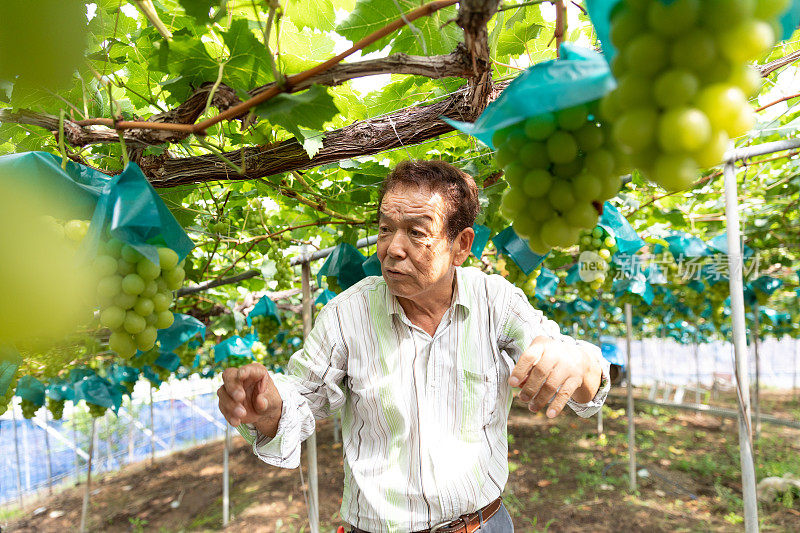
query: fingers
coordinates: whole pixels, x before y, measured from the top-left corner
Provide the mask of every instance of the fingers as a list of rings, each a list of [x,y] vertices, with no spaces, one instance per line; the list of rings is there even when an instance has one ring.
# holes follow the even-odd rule
[[[238,368],[228,368],[224,370],[222,375],[223,379],[223,385],[229,397],[238,402],[244,402],[246,395],[241,382],[238,377]]]
[[[258,363],[252,363],[238,368],[238,378],[241,383],[245,384],[249,380],[261,380],[267,373],[266,367]]]
[[[522,355],[512,371],[508,382],[510,386],[515,387],[520,386],[525,383],[530,373],[532,368],[536,366],[540,361],[543,355],[547,339],[542,337],[537,337]]]
[[[533,367],[519,395],[520,399],[525,402],[529,402],[539,396],[543,387],[550,381],[551,374],[553,373],[557,360],[545,353],[542,357],[537,365]]]
[[[241,424],[242,420],[246,415],[246,411],[243,405],[232,398],[231,397],[223,385],[218,389],[217,393],[219,400],[218,404],[220,411],[228,422],[233,426],[237,426]]]
[[[572,377],[567,379],[558,391],[550,405],[550,407],[547,412],[547,417],[553,418],[560,414],[563,409],[578,387],[582,384],[582,380],[577,377]]]

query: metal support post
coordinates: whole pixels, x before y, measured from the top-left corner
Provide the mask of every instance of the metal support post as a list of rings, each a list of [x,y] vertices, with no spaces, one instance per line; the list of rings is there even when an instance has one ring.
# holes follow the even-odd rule
[[[88,463],[87,468],[87,478],[83,498],[80,525],[80,532],[83,533],[87,532],[87,527],[89,504],[91,488],[91,478],[93,457],[95,448],[94,444],[96,432],[96,419],[92,416],[91,423],[91,428]]]
[[[309,515],[310,529],[311,533],[319,533],[318,490],[316,432],[314,432],[307,441],[309,484]],[[310,262],[304,261],[301,266],[302,298],[302,314],[304,338],[307,338],[311,331],[312,327],[312,312],[311,285]]]
[[[627,404],[628,426],[629,475],[629,488],[634,493],[637,489],[637,475],[636,460],[634,406],[631,361],[632,363],[632,357],[631,347],[632,343],[632,309],[630,303],[625,303],[627,362]]]
[[[21,466],[19,449],[18,436],[16,412],[16,407],[13,396],[10,404],[12,415],[12,422],[14,437],[14,443],[16,459],[17,475],[17,488],[19,507],[22,508],[23,504],[23,494],[21,474]]]
[[[760,388],[760,352],[759,348],[760,338],[760,308],[757,301],[753,304],[754,324],[753,322],[752,338],[754,350],[755,364],[755,380],[753,406],[755,415],[754,432],[756,441],[760,438],[761,430]]]
[[[229,430],[229,425],[225,424],[225,436],[223,446],[223,475],[222,522],[223,527],[227,526],[229,522],[229,512],[230,508],[229,501],[229,451],[228,444],[230,435]]]
[[[52,470],[51,449],[49,443],[49,435],[48,410],[45,406],[44,413],[44,437],[46,452],[46,459],[47,481],[48,494],[52,495],[53,492],[52,487]]]
[[[753,457],[749,389],[749,370],[748,366],[743,285],[743,268],[737,187],[734,163],[735,159],[732,155],[723,168],[726,205],[726,215],[732,326],[733,330],[733,344],[736,364],[739,416],[738,423],[745,524],[745,533],[755,533],[759,530],[755,472]]]
[[[153,396],[153,387],[151,383],[149,390],[150,400],[149,404],[150,416],[150,446],[151,444],[150,453],[150,465],[154,465],[155,447],[154,417]]]

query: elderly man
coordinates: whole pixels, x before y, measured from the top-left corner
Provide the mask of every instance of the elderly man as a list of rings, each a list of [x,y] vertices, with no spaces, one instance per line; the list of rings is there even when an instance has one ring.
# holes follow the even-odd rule
[[[519,396],[533,412],[546,408],[547,417],[556,417],[568,403],[580,416],[590,416],[601,407],[608,389],[608,366],[595,346],[560,335],[559,327],[532,307],[523,293],[501,277],[461,266],[469,254],[474,237],[473,224],[478,211],[478,190],[472,177],[442,161],[401,162],[386,179],[381,192],[377,250],[383,277],[368,277],[337,296],[322,309],[304,347],[290,358],[287,376],[270,376],[263,366],[255,364],[225,370],[218,394],[221,413],[253,445],[254,453],[268,464],[292,469],[299,465],[301,442],[314,431],[316,421],[342,408],[345,476],[341,516],[357,532],[510,532],[514,528],[500,497],[508,477],[507,450],[507,422],[513,387],[522,387]]]

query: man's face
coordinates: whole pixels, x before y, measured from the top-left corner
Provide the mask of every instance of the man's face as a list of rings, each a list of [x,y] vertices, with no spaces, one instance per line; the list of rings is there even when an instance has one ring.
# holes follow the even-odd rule
[[[383,198],[380,212],[377,251],[383,275],[392,294],[413,300],[418,296],[423,295],[446,278],[455,258],[455,247],[447,240],[445,224],[447,212],[445,200],[439,193],[423,188],[401,184],[390,189]]]

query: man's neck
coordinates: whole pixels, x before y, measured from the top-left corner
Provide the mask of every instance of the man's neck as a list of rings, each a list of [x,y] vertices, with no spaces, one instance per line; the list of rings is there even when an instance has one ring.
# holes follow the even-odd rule
[[[410,299],[398,297],[398,301],[410,321],[424,330],[430,335],[433,336],[442,318],[451,305],[455,289],[456,279],[455,268],[453,268],[448,276],[444,277],[435,287],[421,298]]]

